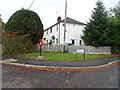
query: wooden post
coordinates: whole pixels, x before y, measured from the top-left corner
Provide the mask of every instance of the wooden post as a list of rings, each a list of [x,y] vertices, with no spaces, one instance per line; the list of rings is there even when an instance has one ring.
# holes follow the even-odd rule
[[[41,57],[42,50],[40,45],[40,55]]]
[[[85,59],[85,48],[84,51],[83,55],[84,53],[84,61]]]

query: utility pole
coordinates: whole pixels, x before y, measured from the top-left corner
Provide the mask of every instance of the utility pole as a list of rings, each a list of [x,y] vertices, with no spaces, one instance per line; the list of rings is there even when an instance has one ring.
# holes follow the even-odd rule
[[[0,16],[0,44],[2,44],[2,22],[1,13]]]
[[[2,31],[2,22],[1,13],[0,16],[0,34]]]
[[[65,39],[66,35],[66,22],[67,10],[67,0],[66,0],[65,5],[65,13],[64,26],[64,43],[65,45],[65,41],[66,37]],[[63,53],[65,53],[65,46],[64,44]]]
[[[60,26],[61,16],[58,16],[57,13],[59,12],[56,11],[57,23],[58,23],[57,27],[57,31],[59,31],[58,34],[59,32],[58,37],[58,45],[60,45]]]
[[[29,8],[28,7],[29,11],[31,7],[34,2],[34,0],[33,0]]]

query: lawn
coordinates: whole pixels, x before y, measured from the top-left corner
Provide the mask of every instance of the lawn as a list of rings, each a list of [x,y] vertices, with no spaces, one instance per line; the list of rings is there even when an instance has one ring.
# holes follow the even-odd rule
[[[43,60],[50,60],[65,61],[75,61],[78,60],[76,61],[84,60],[84,58],[83,54],[68,53],[64,53],[52,52],[42,52],[42,56],[44,56]],[[41,54],[38,52],[31,52],[33,53],[28,53],[16,55],[19,57],[28,58],[33,59],[37,59],[37,55],[38,56]],[[97,58],[110,57],[112,56],[110,55],[104,55],[90,54],[86,54],[85,57],[86,60]],[[77,56],[77,60],[76,58]]]

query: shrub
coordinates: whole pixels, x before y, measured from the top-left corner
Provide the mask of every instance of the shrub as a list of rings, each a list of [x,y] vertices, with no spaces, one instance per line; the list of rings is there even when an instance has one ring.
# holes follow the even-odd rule
[[[35,47],[32,43],[31,38],[30,40],[29,35],[25,34],[26,35],[17,35],[17,33],[15,32],[3,32],[3,55],[14,55],[19,53],[23,53],[30,52],[36,49],[35,48]]]

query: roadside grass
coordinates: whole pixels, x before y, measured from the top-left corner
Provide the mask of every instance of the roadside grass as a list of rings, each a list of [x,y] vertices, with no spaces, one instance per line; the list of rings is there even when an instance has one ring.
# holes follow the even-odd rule
[[[42,52],[42,56],[44,56],[43,60],[48,60],[63,61],[75,61],[78,60],[76,61],[84,60],[84,58],[83,54],[77,54],[76,56],[76,53],[65,53],[51,52]],[[40,52],[33,52],[29,53],[21,54],[17,55],[17,57],[20,57],[32,59],[36,59],[38,58],[36,57],[40,55]],[[104,54],[106,55],[94,54],[86,54],[85,57],[86,60],[97,58],[111,57],[113,56],[109,55]],[[77,56],[77,60],[76,58]]]

